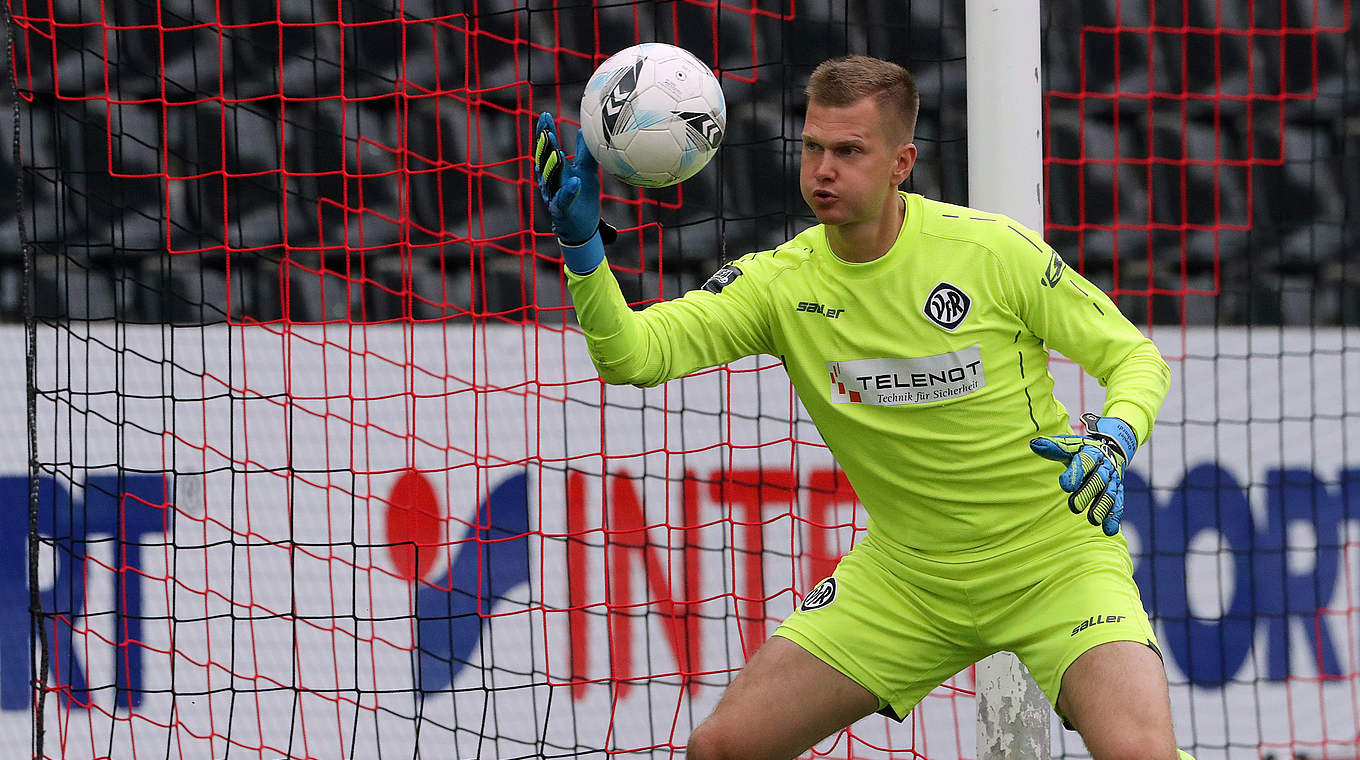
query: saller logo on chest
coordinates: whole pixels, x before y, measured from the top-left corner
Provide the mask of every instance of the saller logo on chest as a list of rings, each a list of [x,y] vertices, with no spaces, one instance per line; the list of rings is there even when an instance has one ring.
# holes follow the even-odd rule
[[[832,403],[853,403],[871,405],[904,405],[946,400],[970,394],[984,387],[986,383],[979,345],[974,345],[955,352],[926,357],[867,359],[833,362],[826,362],[831,381],[830,395]]]

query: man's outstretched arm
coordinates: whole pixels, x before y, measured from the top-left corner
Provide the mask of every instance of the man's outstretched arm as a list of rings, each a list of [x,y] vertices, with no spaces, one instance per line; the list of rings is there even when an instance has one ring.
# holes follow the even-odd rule
[[[569,162],[562,153],[553,118],[546,113],[539,116],[534,141],[534,168],[540,196],[547,206],[567,270],[568,285],[592,360],[606,383],[650,386],[751,354],[771,352],[763,299],[749,278],[728,288],[719,287],[696,291],[636,312],[629,306],[605,260],[605,245],[613,240],[614,229],[600,219],[600,189],[597,164],[578,135],[575,158]],[[738,270],[730,264],[721,271],[727,275]]]

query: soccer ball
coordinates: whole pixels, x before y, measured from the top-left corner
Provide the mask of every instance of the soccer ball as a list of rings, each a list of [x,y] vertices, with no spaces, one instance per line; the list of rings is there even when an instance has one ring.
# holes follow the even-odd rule
[[[720,85],[710,69],[689,52],[664,43],[644,43],[621,50],[601,64],[586,84],[581,105],[582,137],[603,169],[626,183],[646,187],[665,187],[682,181],[697,173],[715,153],[725,132],[726,108]]]

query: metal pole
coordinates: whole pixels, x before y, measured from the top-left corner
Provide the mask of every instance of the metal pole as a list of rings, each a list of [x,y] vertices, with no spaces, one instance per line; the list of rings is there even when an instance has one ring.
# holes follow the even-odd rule
[[[1042,112],[1040,67],[1039,0],[967,0],[966,23],[969,202],[973,208],[1005,214],[1036,231],[1043,229]],[[1006,651],[982,660],[977,667],[977,756],[979,760],[1048,760],[1051,755],[1050,725],[1052,709],[1041,691],[1014,655]]]

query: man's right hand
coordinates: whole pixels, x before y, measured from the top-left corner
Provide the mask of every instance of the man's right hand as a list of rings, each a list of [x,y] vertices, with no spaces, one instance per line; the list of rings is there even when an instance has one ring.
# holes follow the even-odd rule
[[[574,160],[568,163],[561,149],[554,121],[550,113],[540,114],[535,131],[533,155],[535,177],[541,197],[547,205],[551,217],[553,230],[561,244],[566,265],[574,272],[584,274],[594,270],[603,259],[603,242],[596,243],[596,233],[614,232],[600,218],[601,194],[596,162],[578,133]]]

